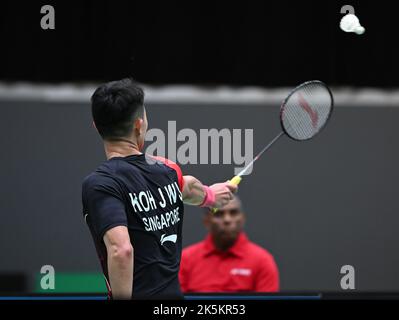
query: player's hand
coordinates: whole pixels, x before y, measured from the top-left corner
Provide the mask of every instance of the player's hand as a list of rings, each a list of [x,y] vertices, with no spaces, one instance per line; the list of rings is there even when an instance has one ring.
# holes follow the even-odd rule
[[[233,193],[237,192],[238,187],[228,182],[223,182],[225,183],[217,183],[210,186],[209,187],[213,192],[215,196],[215,201],[214,208],[218,208],[218,209],[223,207],[228,204],[227,203],[233,199]]]

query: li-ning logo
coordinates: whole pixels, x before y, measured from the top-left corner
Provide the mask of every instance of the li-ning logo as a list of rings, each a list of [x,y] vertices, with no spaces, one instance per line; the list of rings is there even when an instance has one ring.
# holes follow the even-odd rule
[[[231,269],[230,273],[233,275],[239,275],[246,276],[250,276],[252,272],[251,273],[251,269],[241,268],[234,268],[232,269]]]
[[[308,103],[300,93],[298,93],[298,97],[299,103],[303,110],[308,113],[311,119],[313,128],[315,128],[316,129],[318,121],[318,115],[317,111],[313,110]]]
[[[169,241],[175,243],[176,243],[177,239],[177,235],[175,234],[174,234],[167,236],[164,234],[163,233],[160,239],[161,244],[162,246],[165,242]]]

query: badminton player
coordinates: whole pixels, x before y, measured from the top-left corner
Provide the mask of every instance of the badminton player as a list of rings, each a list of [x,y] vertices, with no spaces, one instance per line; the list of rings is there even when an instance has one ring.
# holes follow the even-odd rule
[[[144,102],[144,91],[129,78],[100,85],[91,98],[91,105],[94,124],[103,140],[107,160],[100,165],[96,170],[84,179],[82,189],[83,214],[92,235],[107,284],[109,297],[115,299],[148,298],[178,298],[182,296],[178,279],[178,275],[182,246],[182,227],[184,215],[184,203],[197,206],[221,208],[231,200],[237,187],[226,182],[206,186],[193,176],[183,176],[179,166],[166,159],[148,156],[142,153],[148,124]]]

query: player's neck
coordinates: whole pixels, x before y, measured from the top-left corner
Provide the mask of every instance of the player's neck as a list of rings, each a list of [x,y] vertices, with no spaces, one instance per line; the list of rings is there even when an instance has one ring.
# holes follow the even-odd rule
[[[114,157],[124,157],[132,155],[138,155],[142,154],[136,141],[132,141],[125,139],[120,139],[122,140],[112,141],[104,141],[104,147],[107,159],[110,159]]]

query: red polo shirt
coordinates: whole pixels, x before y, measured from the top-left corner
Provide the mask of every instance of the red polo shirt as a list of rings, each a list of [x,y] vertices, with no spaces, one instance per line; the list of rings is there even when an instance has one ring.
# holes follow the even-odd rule
[[[180,268],[179,277],[182,292],[275,292],[279,290],[279,277],[278,270],[273,257],[269,252],[249,240],[245,234],[241,233],[234,245],[225,252],[219,251],[214,245],[211,235],[208,235],[205,240],[190,246],[183,250]]]

